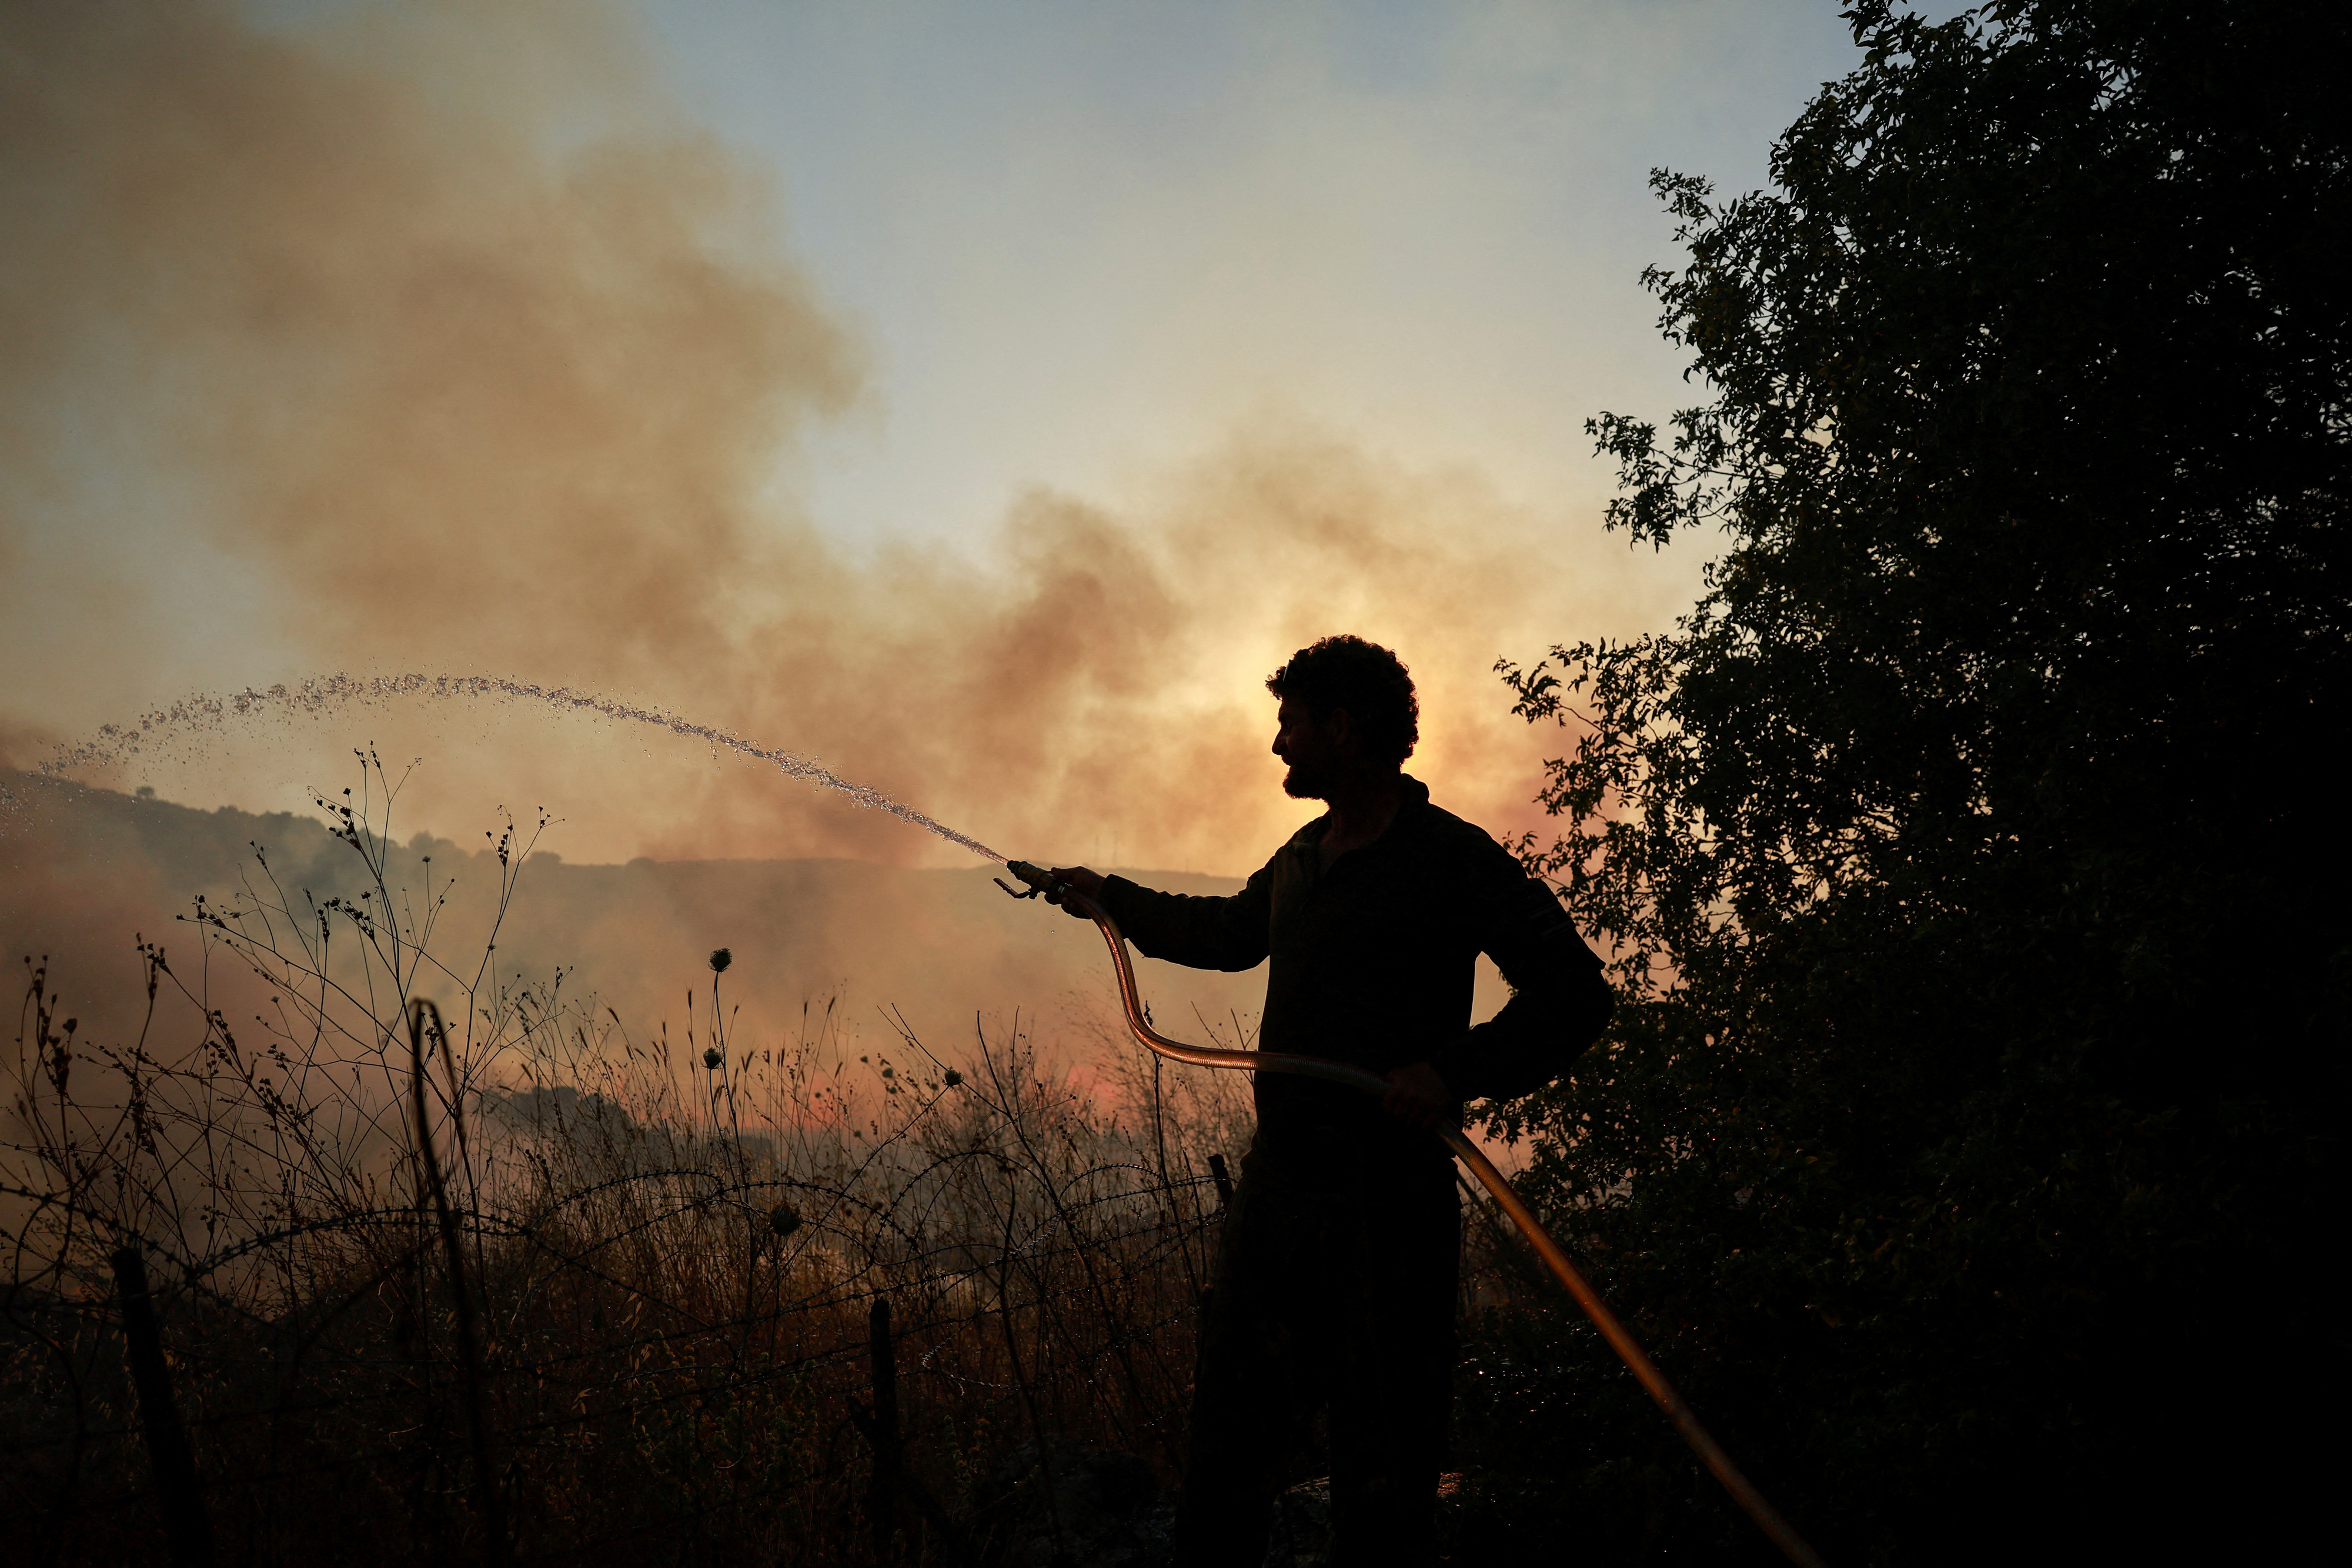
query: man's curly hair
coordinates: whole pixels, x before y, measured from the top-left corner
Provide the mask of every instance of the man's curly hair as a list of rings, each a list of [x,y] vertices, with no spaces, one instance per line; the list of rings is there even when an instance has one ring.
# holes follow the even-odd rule
[[[1354,635],[1328,636],[1300,651],[1267,678],[1266,688],[1277,697],[1297,700],[1321,717],[1342,708],[1351,716],[1370,756],[1400,762],[1411,756],[1418,737],[1418,702],[1408,669],[1391,651]]]

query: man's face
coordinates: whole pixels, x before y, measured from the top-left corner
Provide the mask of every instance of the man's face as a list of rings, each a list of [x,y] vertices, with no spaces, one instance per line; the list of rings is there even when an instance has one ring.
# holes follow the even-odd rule
[[[1341,759],[1339,737],[1334,733],[1339,714],[1319,717],[1307,706],[1286,696],[1280,703],[1277,715],[1278,727],[1271,750],[1288,764],[1284,781],[1285,794],[1297,799],[1328,799]]]

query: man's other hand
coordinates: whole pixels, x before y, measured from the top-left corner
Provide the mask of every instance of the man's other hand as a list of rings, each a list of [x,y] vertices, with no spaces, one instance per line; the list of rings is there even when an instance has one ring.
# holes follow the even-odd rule
[[[1383,1110],[1417,1131],[1432,1131],[1449,1119],[1453,1111],[1453,1094],[1439,1073],[1425,1060],[1394,1070],[1386,1075],[1391,1086],[1383,1100]]]
[[[1051,867],[1051,875],[1063,884],[1090,900],[1098,901],[1107,878],[1086,867]],[[1091,919],[1091,915],[1076,907],[1066,904],[1063,896],[1055,891],[1048,890],[1045,894],[1048,902],[1065,908],[1066,912],[1076,918]]]

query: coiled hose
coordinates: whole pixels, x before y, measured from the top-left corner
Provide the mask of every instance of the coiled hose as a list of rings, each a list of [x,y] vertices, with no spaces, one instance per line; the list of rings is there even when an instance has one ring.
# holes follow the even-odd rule
[[[1441,1124],[1436,1134],[1491,1197],[1655,1402],[1696,1455],[1745,1512],[1791,1562],[1808,1568],[1827,1568],[1822,1560],[1740,1471],[1555,1239],[1549,1234],[1484,1153],[1457,1127]],[[1380,1097],[1391,1087],[1384,1078],[1365,1070],[1323,1058],[1189,1045],[1159,1033],[1145,1018],[1125,937],[1111,916],[1092,900],[1043,869],[1015,860],[1006,866],[1032,889],[1021,898],[1041,893],[1091,919],[1104,936],[1115,967],[1126,1021],[1139,1042],[1162,1058],[1208,1068],[1281,1072],[1340,1083]]]

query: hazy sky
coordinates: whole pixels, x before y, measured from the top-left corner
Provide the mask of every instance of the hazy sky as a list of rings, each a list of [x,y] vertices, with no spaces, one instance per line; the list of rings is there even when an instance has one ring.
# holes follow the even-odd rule
[[[1741,190],[1763,183],[1770,139],[1853,52],[1827,0],[1437,5],[1191,4],[356,4],[24,0],[0,20],[0,51],[24,66],[0,110],[0,327],[11,363],[0,375],[0,746],[16,763],[174,698],[337,671],[463,670],[606,689],[811,752],[1013,850],[1242,871],[1299,811],[1274,792],[1257,678],[1299,641],[1349,626],[1396,642],[1423,678],[1431,718],[1417,765],[1449,800],[1498,830],[1524,825],[1538,762],[1563,743],[1512,722],[1486,666],[1559,641],[1660,627],[1693,596],[1705,544],[1653,558],[1599,530],[1609,480],[1580,425],[1601,408],[1660,416],[1690,396],[1636,276],[1675,253],[1645,175],[1664,164]],[[677,747],[509,709],[469,715],[346,714],[204,734],[97,775],[182,799],[287,810],[368,740],[429,758],[410,824],[463,835],[497,802],[546,802],[567,819],[569,859],[819,852],[924,858],[895,830]]]
[[[777,4],[740,0],[645,8],[683,106],[777,172],[791,246],[872,354],[869,402],[817,442],[809,495],[821,525],[851,537],[969,534],[990,528],[1019,489],[1039,482],[1116,494],[1269,410],[1294,413],[1421,462],[1474,464],[1520,499],[1589,503],[1605,483],[1580,425],[1600,406],[1665,408],[1679,395],[1676,359],[1659,340],[1640,269],[1669,256],[1670,225],[1645,184],[1659,165],[1705,172],[1728,191],[1763,184],[1770,137],[1853,52],[1833,5],[1819,0],[1535,0],[1523,4]]]

